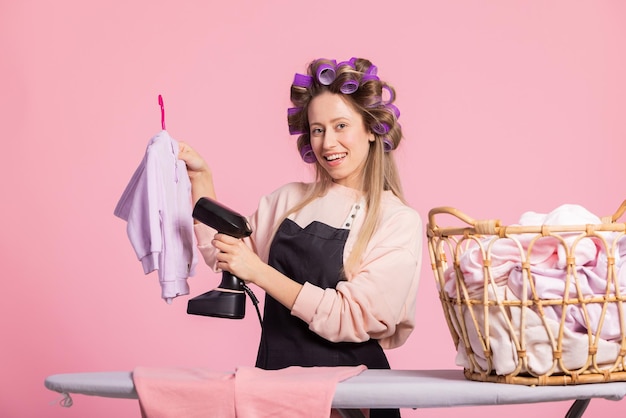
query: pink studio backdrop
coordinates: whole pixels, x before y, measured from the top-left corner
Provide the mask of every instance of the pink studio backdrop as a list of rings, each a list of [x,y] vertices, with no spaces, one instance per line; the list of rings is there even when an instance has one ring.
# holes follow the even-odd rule
[[[165,98],[167,128],[174,138],[192,143],[213,167],[218,194],[223,202],[245,214],[253,211],[260,196],[291,180],[310,179],[308,168],[300,161],[285,123],[289,86],[293,76],[315,57],[368,57],[379,66],[381,76],[396,85],[405,139],[397,153],[408,200],[425,218],[432,206],[453,206],[476,218],[499,218],[506,223],[515,222],[524,210],[548,211],[563,203],[579,203],[599,215],[611,215],[626,197],[623,182],[626,94],[626,3],[618,1],[573,2],[565,1],[328,1],[123,1],[103,2],[23,0],[0,3],[0,118],[3,130],[1,250],[4,289],[0,312],[0,417],[139,417],[136,401],[76,396],[73,408],[60,408],[57,395],[43,387],[45,376],[59,373],[130,370],[136,366],[206,366],[225,371],[254,363],[259,333],[258,322],[251,303],[245,320],[231,321],[186,315],[187,297],[179,297],[170,306],[161,300],[156,274],[144,276],[125,233],[125,223],[112,215],[115,205],[142,156],[149,138],[160,130],[159,93]],[[388,353],[394,369],[454,368],[454,350],[441,312],[426,249],[417,312],[418,327],[406,345]],[[405,417],[500,416],[563,416],[570,403],[519,406],[480,407],[403,412]],[[219,278],[201,263],[190,283],[192,297],[214,287]],[[585,416],[594,417],[616,413],[626,404],[594,399]]]

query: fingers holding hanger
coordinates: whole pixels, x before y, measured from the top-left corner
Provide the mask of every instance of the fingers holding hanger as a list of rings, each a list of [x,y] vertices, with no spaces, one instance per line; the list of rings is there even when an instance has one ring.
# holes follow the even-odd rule
[[[211,171],[210,170],[207,164],[200,154],[196,151],[188,144],[184,142],[179,142],[179,147],[178,158],[184,161],[187,167],[189,174],[192,175],[192,172]]]
[[[201,197],[209,197],[214,199],[216,198],[213,184],[212,173],[208,165],[201,155],[185,142],[179,142],[179,149],[178,158],[186,163],[187,171],[192,187],[192,193],[193,201],[195,202]]]

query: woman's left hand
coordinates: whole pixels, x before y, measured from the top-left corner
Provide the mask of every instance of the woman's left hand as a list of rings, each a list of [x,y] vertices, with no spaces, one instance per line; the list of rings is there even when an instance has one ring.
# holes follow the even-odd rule
[[[220,251],[217,255],[217,267],[230,273],[247,282],[256,283],[256,278],[262,270],[265,265],[257,255],[240,239],[225,234],[217,233],[212,242],[213,246]]]

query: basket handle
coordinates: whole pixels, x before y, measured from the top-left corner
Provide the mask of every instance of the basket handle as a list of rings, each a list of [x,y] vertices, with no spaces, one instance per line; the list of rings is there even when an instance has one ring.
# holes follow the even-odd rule
[[[616,222],[626,211],[626,200],[624,200],[620,206],[610,219],[610,222]]]
[[[429,228],[433,230],[438,229],[437,225],[435,221],[435,216],[439,214],[448,214],[456,217],[462,221],[475,228],[477,232],[482,231],[491,231],[488,233],[494,233],[493,231],[500,226],[500,220],[476,220],[455,208],[446,206],[436,207],[428,212]],[[610,217],[602,218],[603,223],[614,223],[621,218],[624,213],[626,213],[626,200],[624,200],[614,214]]]
[[[500,225],[500,220],[495,219],[491,220],[476,220],[455,208],[449,207],[437,207],[430,210],[428,216],[429,221],[428,228],[433,231],[438,229],[435,219],[435,215],[442,214],[448,214],[456,217],[474,228],[477,233],[482,234],[497,234],[496,230]]]

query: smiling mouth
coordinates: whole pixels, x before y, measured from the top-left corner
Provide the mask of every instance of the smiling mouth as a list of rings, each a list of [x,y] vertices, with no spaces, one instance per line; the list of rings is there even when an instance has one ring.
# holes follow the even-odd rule
[[[325,156],[325,160],[330,161],[334,161],[343,158],[348,154],[346,153],[336,153],[338,154],[333,154]]]

